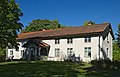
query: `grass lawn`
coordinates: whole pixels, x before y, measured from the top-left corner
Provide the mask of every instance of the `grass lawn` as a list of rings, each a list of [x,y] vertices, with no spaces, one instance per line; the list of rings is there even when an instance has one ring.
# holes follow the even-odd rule
[[[120,70],[97,70],[91,69],[92,65],[90,64],[80,64],[76,63],[64,62],[54,62],[38,61],[32,61],[28,62],[20,61],[16,61],[11,62],[6,62],[0,63],[0,77],[120,77]]]

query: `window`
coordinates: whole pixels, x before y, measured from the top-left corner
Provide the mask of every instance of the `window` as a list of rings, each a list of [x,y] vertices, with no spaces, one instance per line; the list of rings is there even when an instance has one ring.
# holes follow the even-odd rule
[[[60,43],[60,39],[55,39],[55,44],[59,44]]]
[[[73,54],[73,48],[67,48],[67,56],[72,56]]]
[[[84,50],[84,57],[86,58],[91,57],[91,47],[85,47]]]
[[[85,42],[91,42],[91,37],[85,37]]]
[[[73,43],[73,38],[68,38],[67,41],[68,44]]]
[[[55,48],[55,57],[59,57],[60,55],[60,49],[59,48]]]
[[[13,55],[13,51],[11,49],[10,54],[11,55]]]

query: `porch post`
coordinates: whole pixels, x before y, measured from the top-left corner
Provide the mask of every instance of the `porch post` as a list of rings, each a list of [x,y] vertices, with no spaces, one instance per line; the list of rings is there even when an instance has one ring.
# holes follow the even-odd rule
[[[39,57],[41,54],[40,55],[41,47],[39,47]]]

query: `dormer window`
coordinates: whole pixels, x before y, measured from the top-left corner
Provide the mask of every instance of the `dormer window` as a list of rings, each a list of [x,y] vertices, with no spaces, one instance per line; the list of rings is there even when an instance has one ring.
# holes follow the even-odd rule
[[[73,38],[68,38],[67,41],[68,45],[69,44],[73,43]]]
[[[85,42],[91,42],[91,37],[85,37],[84,43]]]
[[[60,43],[60,39],[55,39],[55,44],[59,44]]]

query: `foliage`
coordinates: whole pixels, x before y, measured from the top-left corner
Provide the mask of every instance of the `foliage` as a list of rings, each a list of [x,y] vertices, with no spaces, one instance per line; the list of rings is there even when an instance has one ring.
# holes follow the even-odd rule
[[[120,49],[116,41],[114,41],[113,44],[113,60],[117,60],[120,61]]]
[[[92,21],[85,21],[83,25],[86,26],[88,26],[89,23],[94,24],[96,23]]]
[[[15,47],[17,47],[16,39],[17,35],[17,31],[18,31],[23,28],[22,27],[23,25],[19,22],[20,18],[20,16],[22,16],[23,15],[20,9],[19,10],[19,5],[15,3],[15,0],[0,0],[0,47],[4,48],[9,45],[8,44],[8,43]]]
[[[118,31],[116,32],[119,32],[115,35],[119,36],[117,38],[117,44],[120,49],[120,23],[118,26]]]
[[[116,32],[119,32],[115,35],[119,36],[117,38],[113,43],[113,60],[117,60],[120,61],[120,23],[118,26],[118,31]]]
[[[100,59],[102,60],[93,60],[92,59],[91,64],[94,65],[94,69],[98,69],[101,70],[99,69],[106,70],[119,70],[120,68],[120,62],[115,60],[114,61],[108,60],[104,60]]]
[[[0,49],[0,62],[6,61],[5,60],[6,57],[4,56],[6,56],[5,51],[5,49],[1,48]]]
[[[42,19],[35,19],[37,20],[33,20],[31,23],[30,22],[28,27],[27,25],[25,29],[20,32],[24,33],[27,32],[40,31],[44,29],[51,29],[62,28],[67,27],[60,24],[59,25],[59,21],[57,20],[50,20],[46,19],[40,20]]]

